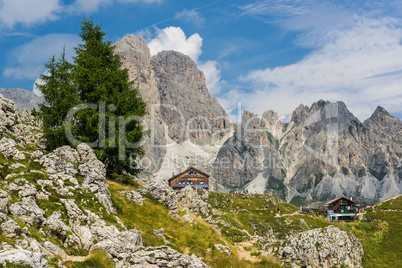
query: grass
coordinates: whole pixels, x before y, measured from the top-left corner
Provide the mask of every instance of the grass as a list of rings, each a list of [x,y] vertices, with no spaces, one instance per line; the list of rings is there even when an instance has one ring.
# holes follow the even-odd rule
[[[375,267],[402,267],[402,257],[400,253],[402,252],[402,228],[401,224],[402,220],[402,195],[397,198],[387,201],[375,207],[373,213],[367,213],[365,217],[375,219],[384,219],[380,222],[357,222],[344,224],[347,231],[352,233],[359,238],[363,246],[365,254],[364,254],[362,266],[366,268]]]
[[[107,253],[106,253],[102,251],[94,251],[89,258],[81,262],[78,262],[68,261],[63,264],[69,268],[114,268],[115,264],[113,260],[109,259]]]
[[[121,207],[121,212],[117,215],[128,228],[136,228],[141,230],[144,246],[159,246],[165,243],[161,238],[153,237],[153,230],[157,229],[164,228],[164,235],[169,242],[168,246],[182,253],[189,254],[194,254],[202,258],[204,262],[213,267],[264,267],[262,266],[255,266],[255,263],[239,259],[239,255],[234,244],[227,240],[227,237],[220,234],[214,227],[199,219],[193,214],[191,214],[198,224],[192,224],[171,218],[168,214],[168,210],[149,195],[144,195],[144,203],[142,206],[130,201],[118,192],[122,190],[135,190],[136,186],[124,185],[113,181],[109,181],[109,189],[112,195],[113,200]],[[215,244],[219,244],[228,245],[234,254],[228,255],[213,249]],[[260,259],[264,263],[270,263],[271,267],[282,267],[273,259]]]

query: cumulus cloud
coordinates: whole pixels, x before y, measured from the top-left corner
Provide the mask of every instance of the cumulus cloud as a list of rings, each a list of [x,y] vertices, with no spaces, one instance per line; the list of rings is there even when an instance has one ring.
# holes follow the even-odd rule
[[[25,26],[28,26],[32,24],[42,23],[50,20],[56,20],[61,10],[60,0],[28,0],[30,1],[22,0],[3,0],[0,4],[0,21],[1,25],[11,28],[17,24],[21,24]]]
[[[181,28],[172,26],[162,29],[156,29],[156,36],[147,43],[150,49],[151,55],[155,55],[159,52],[165,50],[171,50],[178,51],[190,57],[193,61],[197,63],[200,70],[204,72],[208,89],[213,94],[219,93],[221,89],[221,71],[218,69],[216,61],[199,61],[199,57],[202,53],[202,38],[196,33],[187,38],[185,34]],[[150,31],[145,31],[143,34],[149,38]]]
[[[241,81],[249,83],[252,88],[252,92],[244,92],[236,89],[227,94],[234,100],[240,100],[253,111],[261,114],[268,109],[273,109],[284,115],[289,114],[300,103],[309,104],[320,99],[337,100],[343,100],[357,117],[362,120],[370,116],[377,105],[383,105],[391,112],[402,112],[402,76],[398,75],[402,69],[402,29],[396,27],[396,21],[391,19],[371,19],[355,17],[354,23],[347,28],[333,29],[320,38],[314,35],[310,36],[316,42],[320,41],[320,46],[301,60],[293,64],[272,68],[255,70],[242,77]],[[231,107],[236,107],[234,102]]]
[[[74,52],[73,48],[78,44],[79,40],[78,36],[70,34],[51,34],[36,38],[32,41],[26,44],[20,46],[12,50],[8,56],[15,65],[4,69],[3,75],[7,77],[13,77],[19,79],[33,79],[37,78],[43,68],[45,63],[54,55],[59,56],[65,46],[67,58],[71,57]]]
[[[217,62],[209,60],[203,63],[198,63],[198,67],[204,74],[206,78],[206,81],[207,87],[212,95],[218,94],[221,90],[221,82],[222,84],[221,77],[221,72],[218,68],[217,66]]]
[[[205,19],[200,13],[193,9],[191,10],[184,9],[182,12],[176,12],[175,17],[176,18],[186,22],[190,22],[193,23],[198,26],[202,26],[205,22]]]
[[[163,50],[171,50],[178,51],[188,56],[197,63],[198,58],[202,53],[201,47],[202,45],[202,38],[196,33],[187,38],[183,30],[179,27],[175,27],[171,26],[157,31],[156,37],[151,40],[148,44],[151,54],[154,55]]]

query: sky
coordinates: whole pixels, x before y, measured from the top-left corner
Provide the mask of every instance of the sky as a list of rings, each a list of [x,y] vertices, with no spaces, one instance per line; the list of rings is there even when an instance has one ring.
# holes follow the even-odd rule
[[[135,34],[146,40],[153,55],[163,50],[177,50],[191,57],[205,74],[210,93],[218,99],[222,106],[235,122],[239,107],[260,115],[271,109],[277,112],[282,120],[288,121],[293,110],[301,104],[310,105],[320,99],[345,102],[352,113],[362,121],[371,116],[377,106],[381,106],[397,117],[402,118],[402,1],[396,0],[259,0],[255,1],[223,0],[183,1],[163,0],[0,0],[0,88],[23,88],[40,94],[33,84],[45,70],[45,64],[52,55],[60,55],[64,47],[70,60],[74,54],[74,48],[80,41],[78,35],[83,17],[92,17],[96,23],[101,24],[108,40],[115,42],[128,34]]]

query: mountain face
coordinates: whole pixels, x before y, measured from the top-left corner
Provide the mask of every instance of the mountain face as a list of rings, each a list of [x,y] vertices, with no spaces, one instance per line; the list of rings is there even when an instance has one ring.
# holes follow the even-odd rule
[[[187,56],[179,52],[171,51],[162,51],[152,58],[152,62],[156,75],[156,79],[161,99],[161,104],[162,117],[168,128],[168,134],[170,138],[178,143],[182,143],[187,139],[196,144],[201,145],[213,145],[215,141],[221,139],[220,135],[230,131],[230,124],[229,119],[226,113],[215,98],[211,96],[206,86],[204,74],[198,69],[196,64]]]
[[[146,153],[144,157],[140,162],[145,171],[141,176],[145,178],[155,178],[166,181],[173,173],[177,173],[191,165],[211,172],[209,165],[210,159],[214,159],[222,143],[230,136],[231,126],[228,116],[215,98],[211,96],[206,86],[204,74],[198,69],[196,64],[187,56],[179,52],[171,51],[163,51],[152,57],[145,41],[134,35],[129,35],[114,44],[116,53],[120,55],[122,59],[123,67],[129,70],[130,79],[135,81],[135,86],[138,86],[141,96],[147,104],[147,114],[144,119],[148,129],[152,130],[149,138],[144,145]]]
[[[247,111],[243,115],[242,121],[235,134],[221,148],[215,161],[213,175],[218,183],[232,187],[246,188],[253,192],[265,192],[273,194],[297,205],[301,204],[328,200],[334,197],[344,195],[365,203],[375,202],[398,195],[402,192],[402,138],[402,123],[379,106],[369,119],[362,123],[349,111],[343,102],[332,103],[320,101],[309,107],[301,105],[293,112],[291,122],[286,124],[279,121],[276,112],[266,111],[261,118]]]
[[[34,108],[38,109],[37,108],[38,104],[42,102],[42,98],[37,96],[37,95],[30,91],[24,89],[14,88],[7,89],[3,88],[0,88],[0,94],[4,96],[6,98],[12,100],[19,109],[22,109],[31,110]]]

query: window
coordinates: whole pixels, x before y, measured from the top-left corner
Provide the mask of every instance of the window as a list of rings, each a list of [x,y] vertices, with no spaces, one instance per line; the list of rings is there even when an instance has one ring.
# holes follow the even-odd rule
[[[181,181],[179,181],[179,185],[181,185]]]
[[[191,181],[191,185],[193,185],[193,181]]]
[[[203,181],[202,182],[201,180],[200,185],[203,185]]]

